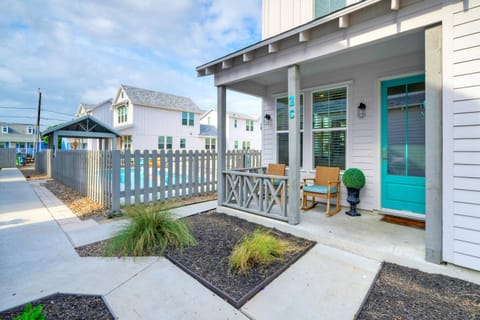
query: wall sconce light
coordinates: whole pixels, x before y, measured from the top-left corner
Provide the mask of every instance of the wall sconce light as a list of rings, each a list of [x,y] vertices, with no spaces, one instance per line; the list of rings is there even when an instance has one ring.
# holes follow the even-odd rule
[[[358,109],[357,114],[359,118],[364,118],[366,115],[366,106],[362,101],[357,108]]]
[[[264,115],[264,119],[267,121],[270,121],[271,119],[271,115],[267,113]]]

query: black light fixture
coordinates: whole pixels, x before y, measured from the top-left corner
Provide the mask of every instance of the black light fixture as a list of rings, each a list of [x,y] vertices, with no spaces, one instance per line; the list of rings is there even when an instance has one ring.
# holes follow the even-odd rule
[[[357,114],[359,118],[364,118],[366,115],[366,106],[362,101],[357,108],[358,109]]]
[[[267,113],[264,115],[264,119],[267,121],[270,121],[271,119],[271,115]]]

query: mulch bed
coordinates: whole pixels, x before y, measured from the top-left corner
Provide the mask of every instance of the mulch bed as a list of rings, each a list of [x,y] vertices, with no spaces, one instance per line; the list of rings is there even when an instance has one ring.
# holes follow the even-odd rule
[[[284,233],[274,229],[269,229],[245,220],[213,211],[208,213],[191,216],[186,219],[193,235],[197,241],[198,245],[180,250],[167,250],[166,257],[238,309],[241,306],[285,270],[311,248],[315,242]],[[288,241],[299,249],[295,252],[292,252],[285,256],[283,261],[279,261],[266,265],[256,265],[245,275],[229,269],[229,257],[235,245],[257,228],[267,229],[278,238]]]
[[[185,218],[197,242],[196,246],[185,248],[181,250],[167,249],[165,255],[168,259],[195,278],[208,288],[223,298],[235,307],[239,308],[259,291],[272,281],[311,248],[315,242],[301,238],[273,229],[266,228],[246,220],[211,211],[210,212],[196,215]],[[280,239],[287,240],[299,250],[287,254],[284,259],[265,266],[256,264],[247,274],[242,274],[230,269],[229,264],[229,257],[235,245],[257,228],[269,229],[272,234]],[[103,241],[77,248],[76,249],[80,256],[102,256],[107,241]]]
[[[100,319],[109,320],[114,318],[101,296],[87,295],[65,294],[58,293],[53,295],[38,299],[31,302],[34,309],[39,304],[43,305],[43,311],[46,315],[46,319],[67,319],[71,320],[86,319]],[[21,315],[24,309],[24,305],[16,307],[2,312],[0,312],[0,319],[7,320],[13,319],[17,316]]]
[[[480,319],[480,285],[447,276],[422,272],[418,270],[385,262],[376,280],[372,287],[371,291],[357,317],[358,320],[377,319],[462,319]]]

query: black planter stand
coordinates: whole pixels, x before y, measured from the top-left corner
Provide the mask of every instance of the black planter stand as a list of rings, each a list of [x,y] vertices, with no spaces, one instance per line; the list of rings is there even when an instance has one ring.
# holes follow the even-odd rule
[[[359,197],[360,191],[360,189],[352,188],[347,187],[348,194],[347,199],[347,201],[350,205],[350,210],[346,212],[347,215],[354,216],[361,216],[361,215],[356,209],[356,205],[361,202],[360,201]]]

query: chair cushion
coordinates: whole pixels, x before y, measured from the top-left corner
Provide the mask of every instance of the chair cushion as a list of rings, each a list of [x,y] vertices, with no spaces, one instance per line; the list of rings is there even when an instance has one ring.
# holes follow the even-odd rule
[[[274,179],[273,181],[273,185],[275,186],[279,186],[281,181],[281,180]]]
[[[318,193],[321,194],[328,194],[328,188],[327,186],[315,185],[308,185],[303,188],[304,192]],[[335,187],[330,187],[330,193],[332,194],[337,193],[337,188]]]

